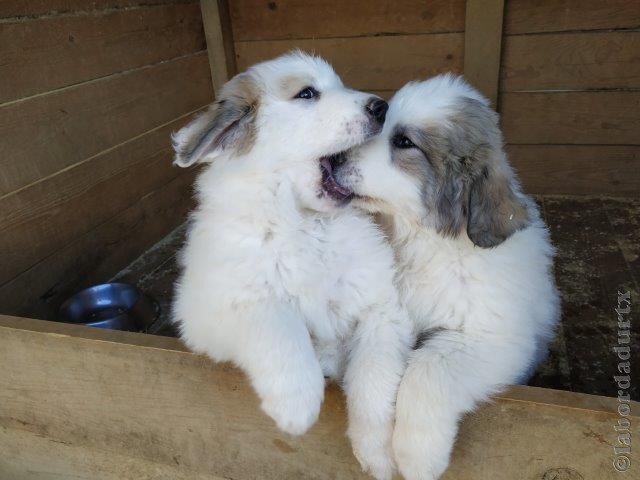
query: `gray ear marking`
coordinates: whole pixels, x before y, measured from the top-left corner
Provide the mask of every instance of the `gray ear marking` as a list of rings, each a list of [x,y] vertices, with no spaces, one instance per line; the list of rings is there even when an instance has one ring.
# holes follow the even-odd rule
[[[172,143],[175,153],[174,164],[183,167],[187,167],[197,162],[200,158],[205,149],[204,147],[211,144],[213,133],[216,129],[217,125],[216,119],[217,115],[217,111],[220,107],[220,103],[213,103],[207,111],[199,115],[187,125],[177,132],[172,135]],[[202,152],[197,151],[202,149]]]
[[[467,188],[463,179],[457,174],[453,172],[448,172],[444,181],[438,189],[436,205],[436,228],[439,233],[450,238],[455,238],[463,228],[466,222],[467,216],[467,205],[465,200],[467,193]]]
[[[472,242],[477,246],[484,248],[491,248],[500,244],[517,231],[526,227],[529,223],[529,217],[526,207],[518,198],[507,176],[497,172],[492,173],[485,167],[480,175],[472,181],[469,191],[469,211],[467,227],[467,234]]]
[[[206,157],[212,161],[217,154],[234,149],[237,154],[245,153],[250,150],[255,140],[255,120],[258,102],[258,92],[255,80],[247,74],[239,74],[223,86],[219,101],[211,105],[207,111],[198,116],[191,122],[172,136],[173,147],[176,153],[174,164],[184,168],[190,166]]]
[[[506,160],[502,147],[502,137],[498,124],[498,116],[487,105],[475,99],[465,97],[460,99],[450,119],[451,125],[444,134],[448,141],[442,175],[436,196],[436,228],[439,233],[454,238],[465,230],[469,239],[477,246],[484,248],[492,248],[502,243],[511,235],[529,224],[529,215],[526,207],[517,194],[518,188],[517,181]]]

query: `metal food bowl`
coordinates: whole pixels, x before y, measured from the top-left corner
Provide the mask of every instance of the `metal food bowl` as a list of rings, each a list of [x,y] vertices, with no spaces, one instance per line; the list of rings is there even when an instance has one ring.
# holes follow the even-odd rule
[[[157,319],[160,309],[158,303],[138,290],[135,286],[124,283],[107,283],[90,287],[77,293],[65,301],[59,309],[60,320],[67,323],[80,324],[100,328],[130,331],[146,331],[151,324]]]

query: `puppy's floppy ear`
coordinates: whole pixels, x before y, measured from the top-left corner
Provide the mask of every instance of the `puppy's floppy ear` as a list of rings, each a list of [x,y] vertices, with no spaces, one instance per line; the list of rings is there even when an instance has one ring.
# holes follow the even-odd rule
[[[444,175],[444,179],[437,188],[436,195],[436,229],[441,234],[453,238],[457,237],[464,227],[467,222],[468,213],[467,209],[468,205],[468,186],[464,179],[459,173],[447,168]]]
[[[447,151],[448,161],[444,162],[444,172],[436,195],[437,229],[441,233],[455,238],[466,227],[468,237],[477,247],[489,248],[497,246],[515,232],[527,226],[529,222],[527,209],[516,193],[517,181],[506,159],[502,146],[502,137],[498,124],[498,116],[486,103],[474,98],[461,97],[443,135],[447,140],[447,146],[439,149]]]
[[[475,245],[485,248],[495,247],[504,241],[515,232],[527,226],[529,222],[527,208],[514,192],[514,180],[509,167],[505,165],[506,170],[486,167],[472,180],[469,191],[467,234]]]
[[[243,73],[236,76],[224,85],[220,94],[220,99],[209,107],[209,109],[172,136],[173,146],[176,153],[174,163],[181,167],[187,167],[206,158],[210,161],[223,152],[233,150],[238,154],[245,153],[250,150],[255,139],[255,120],[259,97],[258,87],[255,79],[249,73]]]

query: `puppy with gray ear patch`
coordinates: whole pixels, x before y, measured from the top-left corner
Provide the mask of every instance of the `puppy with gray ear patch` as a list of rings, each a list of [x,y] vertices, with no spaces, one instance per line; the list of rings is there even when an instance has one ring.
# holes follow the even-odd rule
[[[349,419],[348,432],[356,455],[363,467],[379,479],[391,479],[394,466],[391,442],[397,389],[410,348],[411,331],[407,316],[401,306],[393,281],[395,271],[393,252],[369,216],[352,207],[339,208],[352,194],[335,182],[332,171],[348,149],[356,147],[381,131],[388,104],[377,97],[347,89],[325,61],[298,52],[256,65],[227,83],[212,108],[174,135],[175,163],[185,167],[200,161],[207,164],[196,183],[198,201],[181,260],[183,270],[176,288],[174,316],[186,345],[219,361],[232,361],[247,373],[266,413],[286,432],[302,435],[317,419],[323,397],[326,376],[342,382],[346,393]]]
[[[423,82],[409,83],[392,98],[383,133],[352,153],[334,174],[339,184],[355,192],[351,204],[384,215],[398,263],[397,285],[413,323],[415,346],[400,386],[397,401],[393,447],[398,468],[407,480],[435,480],[446,470],[461,415],[508,384],[526,380],[546,354],[547,343],[559,318],[559,298],[552,275],[554,250],[535,203],[523,193],[503,151],[497,114],[490,109],[488,101],[460,78],[445,74]]]

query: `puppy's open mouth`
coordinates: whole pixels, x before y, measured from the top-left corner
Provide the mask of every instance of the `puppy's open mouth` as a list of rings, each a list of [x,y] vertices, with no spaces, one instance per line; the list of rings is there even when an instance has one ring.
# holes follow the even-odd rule
[[[333,155],[325,156],[320,158],[320,168],[322,175],[322,185],[323,189],[328,195],[337,200],[343,202],[348,202],[354,195],[352,190],[338,182],[334,176],[334,169],[345,162],[347,156],[345,151]]]

